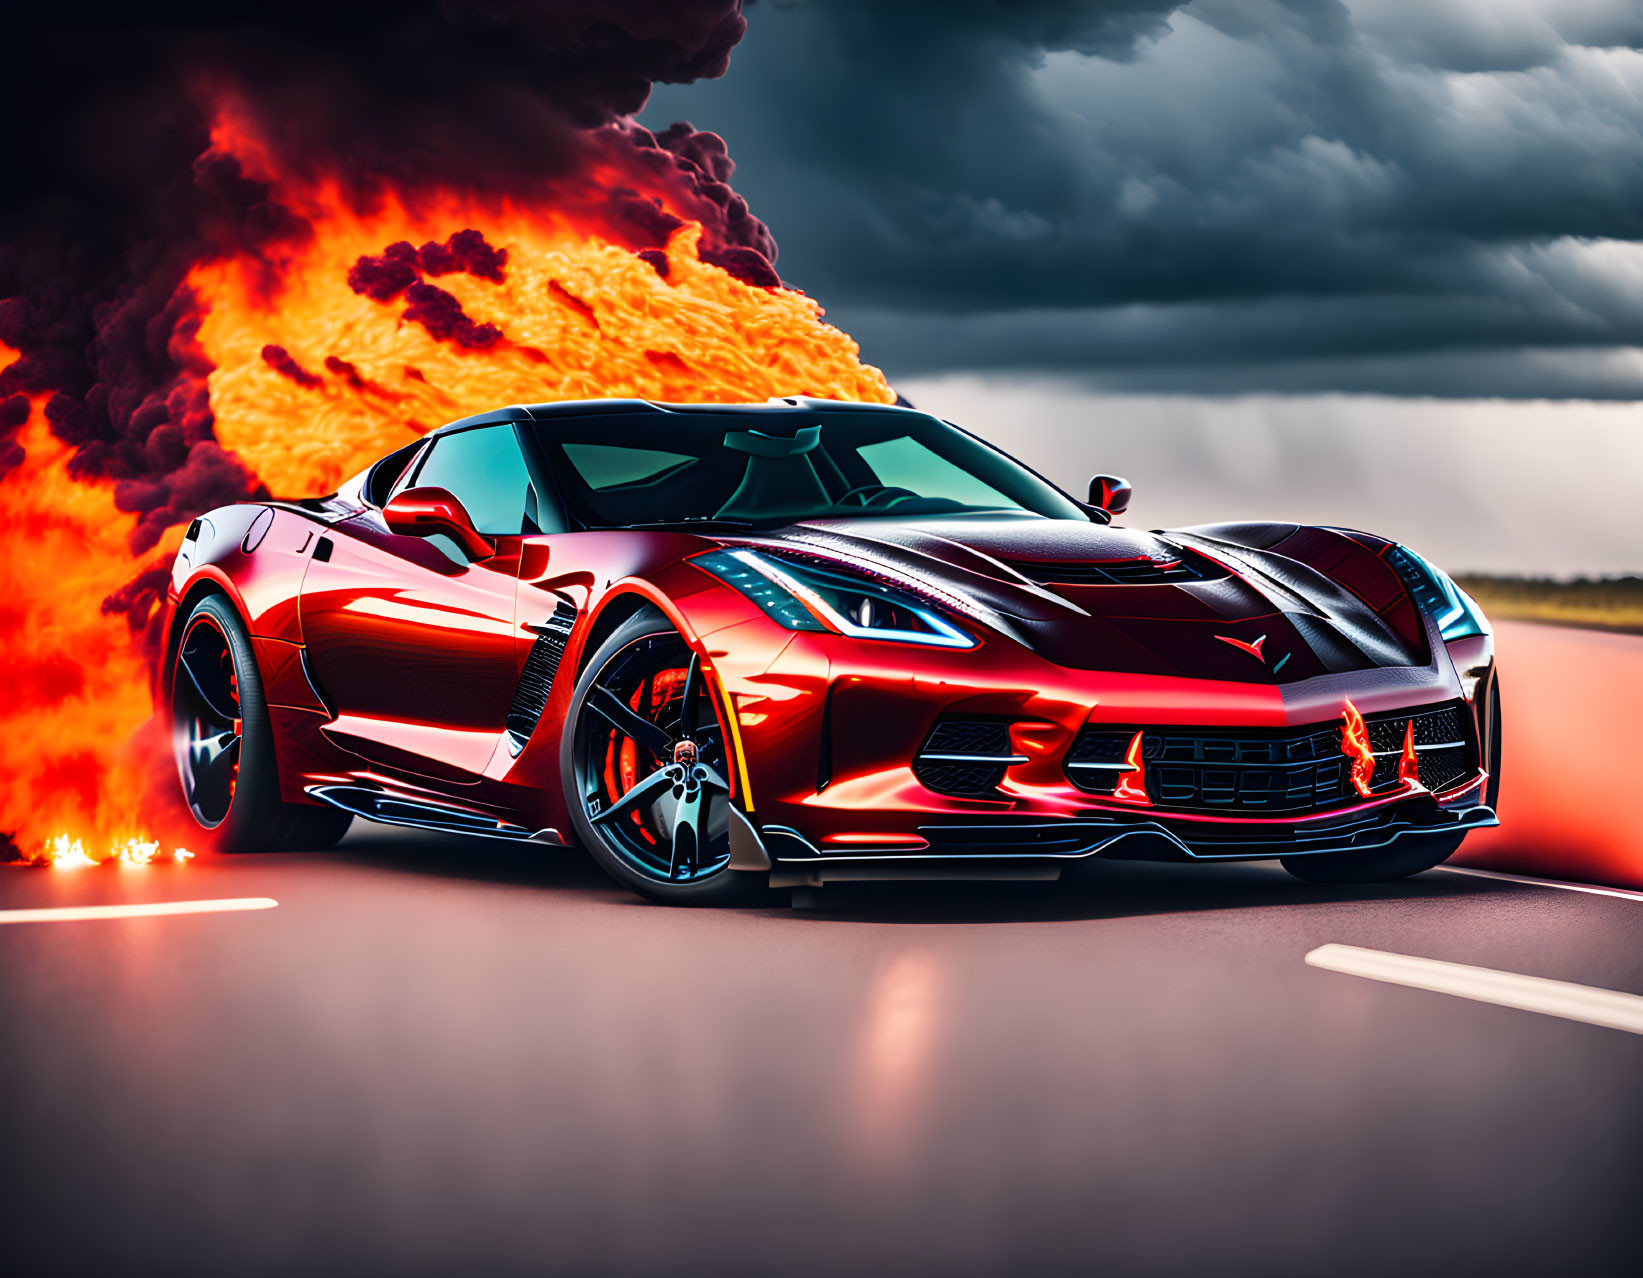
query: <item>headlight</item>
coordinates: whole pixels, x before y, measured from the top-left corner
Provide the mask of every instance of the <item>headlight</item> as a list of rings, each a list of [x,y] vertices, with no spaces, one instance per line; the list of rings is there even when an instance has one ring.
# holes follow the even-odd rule
[[[1445,641],[1490,633],[1488,623],[1478,605],[1441,570],[1406,547],[1395,545],[1388,555],[1388,560],[1405,584],[1418,606],[1435,621]]]
[[[910,593],[840,573],[747,549],[715,550],[694,557],[689,561],[738,590],[780,624],[791,630],[828,631],[860,638],[906,642],[953,648],[974,648],[977,641],[944,619],[933,607]]]

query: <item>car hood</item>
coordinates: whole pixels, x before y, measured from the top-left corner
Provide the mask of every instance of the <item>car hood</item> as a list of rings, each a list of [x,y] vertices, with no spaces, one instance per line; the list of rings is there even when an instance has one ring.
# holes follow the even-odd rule
[[[989,624],[1061,666],[1256,682],[1288,682],[1328,673],[1426,661],[1427,653],[1409,651],[1369,605],[1319,572],[1274,552],[1233,547],[1180,532],[1151,531],[1047,518],[1000,515],[813,520],[735,542],[822,562],[882,567],[894,576],[957,594],[976,605]]]

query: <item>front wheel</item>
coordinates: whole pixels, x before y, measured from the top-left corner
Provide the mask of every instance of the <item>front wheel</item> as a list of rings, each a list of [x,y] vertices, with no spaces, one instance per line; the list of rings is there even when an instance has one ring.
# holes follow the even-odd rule
[[[770,894],[760,875],[731,870],[729,840],[732,759],[700,658],[662,617],[642,613],[622,625],[595,653],[575,687],[561,749],[562,776],[573,830],[601,868],[624,886],[661,903],[700,905],[757,904]]]
[[[1304,881],[1322,884],[1355,884],[1393,881],[1431,869],[1448,859],[1461,845],[1465,834],[1455,834],[1444,837],[1411,839],[1376,849],[1283,857],[1280,861],[1286,871]]]

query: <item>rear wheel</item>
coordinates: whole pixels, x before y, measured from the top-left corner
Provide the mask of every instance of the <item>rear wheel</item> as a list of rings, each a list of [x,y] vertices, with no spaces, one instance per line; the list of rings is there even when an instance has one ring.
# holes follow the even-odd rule
[[[281,802],[272,730],[249,638],[233,607],[219,594],[200,599],[184,621],[172,673],[172,713],[174,750],[184,802],[208,842],[215,850],[227,852],[318,850],[334,845],[346,832],[352,816],[334,809]]]
[[[1462,844],[1464,833],[1434,838],[1409,839],[1378,849],[1284,857],[1279,859],[1284,868],[1294,876],[1305,881],[1323,884],[1373,883],[1401,879],[1433,868],[1449,858]]]
[[[729,868],[730,770],[733,764],[700,658],[662,617],[647,612],[625,622],[593,655],[575,689],[563,738],[561,765],[572,825],[581,843],[608,874],[624,885],[654,900],[675,904],[718,905],[758,903],[769,895],[763,877]]]

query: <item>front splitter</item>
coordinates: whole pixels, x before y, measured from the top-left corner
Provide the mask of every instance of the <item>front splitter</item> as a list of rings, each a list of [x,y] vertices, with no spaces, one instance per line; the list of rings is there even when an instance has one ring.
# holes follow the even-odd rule
[[[1092,858],[1192,862],[1244,861],[1378,849],[1400,841],[1441,838],[1500,824],[1494,810],[1483,804],[1451,811],[1426,798],[1320,827],[1302,823],[1252,832],[1230,825],[1217,836],[1184,838],[1179,831],[1158,820],[954,823],[919,827],[929,846],[919,851],[854,849],[849,854],[823,853],[791,827],[765,826],[762,839],[771,856],[771,886],[818,886],[825,882],[908,879],[1054,879],[1062,866]]]

